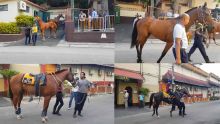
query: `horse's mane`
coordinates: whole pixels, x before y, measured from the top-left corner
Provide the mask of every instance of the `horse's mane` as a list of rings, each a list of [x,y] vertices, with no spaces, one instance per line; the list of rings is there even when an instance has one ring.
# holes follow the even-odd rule
[[[61,73],[65,71],[68,71],[68,69],[63,69],[52,73],[48,73],[48,75],[57,74]]]
[[[190,9],[185,12],[186,13],[188,13],[193,10],[198,8],[199,7],[194,7]]]

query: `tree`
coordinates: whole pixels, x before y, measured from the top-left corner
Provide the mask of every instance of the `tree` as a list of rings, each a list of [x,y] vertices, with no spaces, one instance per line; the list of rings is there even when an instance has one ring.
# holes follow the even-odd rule
[[[143,87],[139,89],[139,93],[145,95],[143,96],[148,96],[148,95],[150,91],[148,88],[143,88]]]
[[[11,77],[17,74],[18,74],[18,72],[13,70],[7,69],[3,69],[5,70],[0,70],[0,73],[3,77],[5,81],[6,79],[7,83],[8,84],[10,85],[10,81]],[[8,92],[9,90],[8,88],[7,93],[8,94],[10,93]],[[8,96],[10,97],[9,94]]]

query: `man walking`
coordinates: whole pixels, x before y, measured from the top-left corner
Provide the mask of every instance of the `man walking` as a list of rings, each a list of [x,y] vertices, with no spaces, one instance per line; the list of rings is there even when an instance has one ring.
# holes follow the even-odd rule
[[[35,23],[32,28],[32,37],[34,47],[36,44],[37,38],[38,28]]]
[[[186,50],[188,46],[188,41],[186,33],[185,27],[189,22],[189,20],[190,18],[188,14],[185,13],[179,16],[179,23],[178,23],[174,26],[173,35],[173,41],[174,39],[173,48],[173,53],[177,64],[186,63],[188,63],[188,57],[186,51]]]
[[[196,30],[195,33],[193,46],[191,48],[188,54],[189,61],[192,61],[190,58],[193,53],[194,53],[197,48],[198,48],[204,59],[206,63],[214,63],[210,61],[208,55],[206,53],[205,48],[203,44],[203,43],[206,38],[206,37],[203,33],[203,26],[202,24],[197,22],[196,26]]]
[[[30,44],[31,36],[31,27],[29,26],[28,25],[25,29],[25,45],[26,45]]]
[[[82,110],[87,97],[87,94],[89,90],[91,82],[90,82],[86,79],[85,74],[86,73],[82,72],[80,74],[80,81],[79,79],[76,83],[76,86],[78,86],[78,90],[76,98],[75,107],[74,114],[73,112],[73,117],[75,118],[77,117],[76,114],[78,110],[78,115],[82,117],[83,117],[81,113]]]

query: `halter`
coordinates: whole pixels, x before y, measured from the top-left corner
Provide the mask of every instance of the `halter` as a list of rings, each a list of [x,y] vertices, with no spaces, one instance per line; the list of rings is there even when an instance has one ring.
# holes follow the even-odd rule
[[[62,82],[61,79],[58,77],[57,77],[55,73],[51,73],[52,76],[58,85],[61,84],[62,84],[63,80]],[[59,82],[60,82],[60,83],[59,84]]]

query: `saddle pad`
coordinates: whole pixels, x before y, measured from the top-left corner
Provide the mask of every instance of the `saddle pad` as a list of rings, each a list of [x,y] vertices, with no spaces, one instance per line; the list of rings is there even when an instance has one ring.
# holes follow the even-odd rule
[[[34,85],[35,81],[35,77],[30,74],[31,73],[26,73],[23,78],[22,82],[25,84]]]

